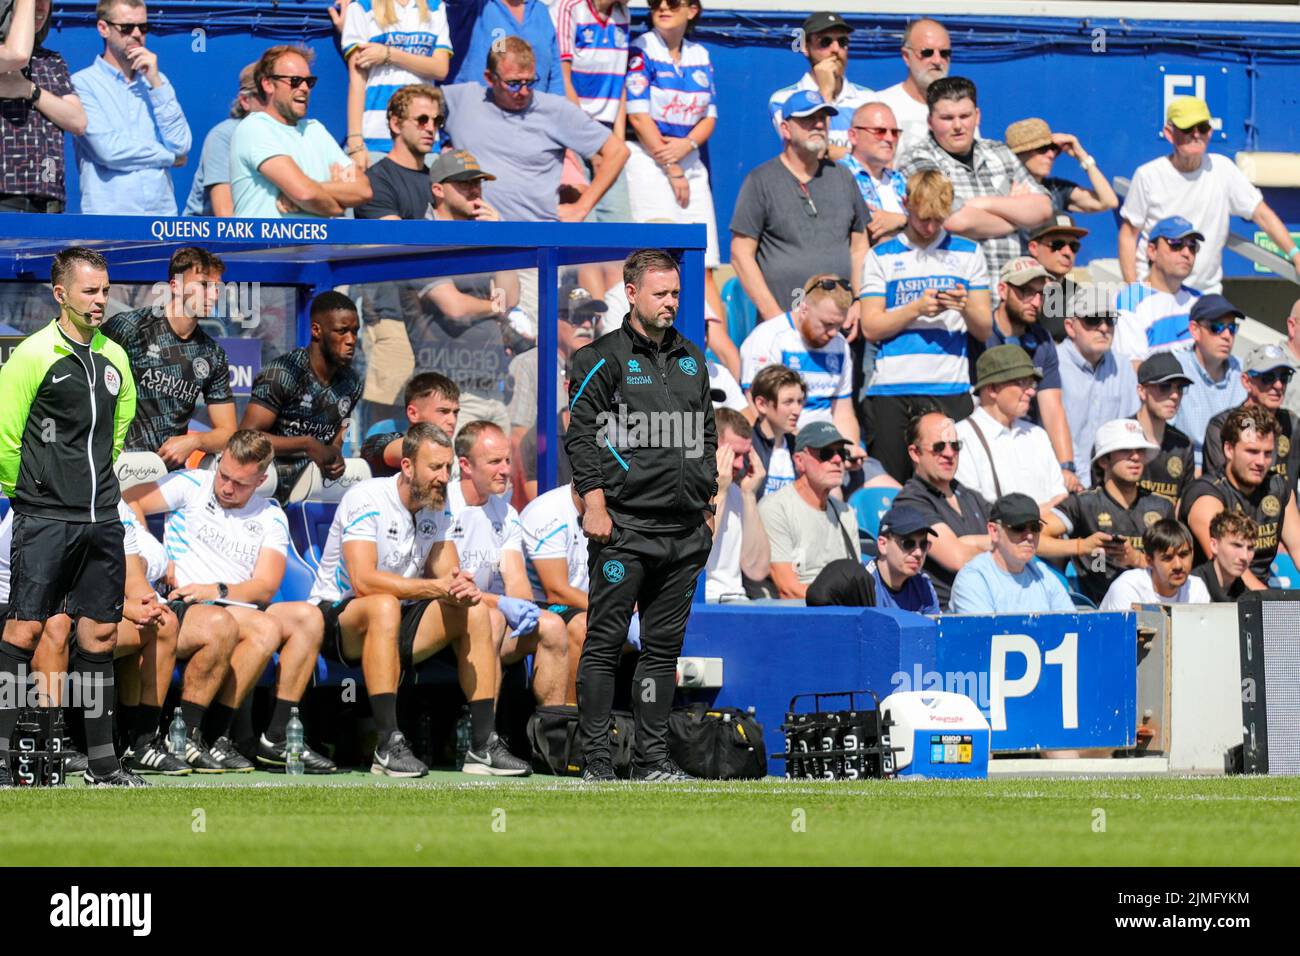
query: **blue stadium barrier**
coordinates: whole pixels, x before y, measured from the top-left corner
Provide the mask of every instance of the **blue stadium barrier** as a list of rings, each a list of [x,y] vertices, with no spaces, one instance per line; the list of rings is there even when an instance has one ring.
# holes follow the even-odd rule
[[[881,519],[888,510],[900,489],[894,488],[860,488],[850,496],[849,503],[855,510],[860,536],[874,540],[878,536]]]
[[[724,284],[720,294],[727,315],[728,333],[733,343],[738,347],[756,326],[758,321],[758,313],[755,305],[744,290],[738,278],[734,276]]]

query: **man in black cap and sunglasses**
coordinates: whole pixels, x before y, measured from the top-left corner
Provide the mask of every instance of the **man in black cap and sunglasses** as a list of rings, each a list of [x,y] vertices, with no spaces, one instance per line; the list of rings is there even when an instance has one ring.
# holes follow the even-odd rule
[[[1059,214],[1028,233],[1026,247],[1029,255],[1039,262],[1052,279],[1044,289],[1044,300],[1040,316],[1041,325],[1059,343],[1065,336],[1063,321],[1065,317],[1064,304],[1073,296],[1076,285],[1068,276],[1074,268],[1082,239],[1088,235],[1088,229],[1077,226],[1069,215]]]
[[[1300,443],[1296,440],[1298,432],[1296,417],[1283,406],[1283,398],[1296,370],[1282,345],[1269,344],[1255,347],[1245,358],[1241,379],[1247,393],[1244,406],[1259,405],[1273,413],[1278,423],[1274,460],[1269,472],[1280,474],[1293,488],[1300,473]],[[1232,409],[1219,413],[1210,419],[1206,429],[1203,447],[1203,474],[1208,477],[1222,473],[1225,461],[1221,432],[1223,425]]]
[[[1198,473],[1202,467],[1202,444],[1209,421],[1220,412],[1233,408],[1245,401],[1247,394],[1241,379],[1242,365],[1232,353],[1239,324],[1245,317],[1243,312],[1222,295],[1212,294],[1196,298],[1189,314],[1193,348],[1172,351],[1183,371],[1193,384],[1184,395],[1173,424],[1192,440]]]

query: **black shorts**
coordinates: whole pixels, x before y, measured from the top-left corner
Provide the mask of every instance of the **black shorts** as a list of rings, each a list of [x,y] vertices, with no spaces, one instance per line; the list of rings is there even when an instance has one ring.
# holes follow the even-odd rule
[[[422,617],[430,605],[437,602],[431,599],[427,599],[402,604],[401,621],[399,629],[399,658],[403,674],[408,673],[414,668],[413,649],[416,636]]]
[[[566,625],[572,621],[578,615],[585,613],[585,609],[559,604],[548,604],[545,609],[558,615],[563,620]]]
[[[115,624],[122,619],[125,583],[124,527],[114,511],[111,520],[100,522],[69,522],[17,513],[12,520],[10,616],[23,621],[43,621],[58,613]]]
[[[353,598],[346,598],[336,603],[322,601],[317,605],[324,617],[324,630],[321,653],[326,659],[350,666],[357,666],[361,661],[346,656],[342,647],[342,633],[338,618]],[[427,607],[434,602],[430,599],[408,603],[402,606],[398,638],[399,661],[403,673],[411,671],[413,667],[413,647],[420,622]]]
[[[347,659],[342,648],[342,635],[339,623],[339,616],[353,598],[346,598],[338,602],[320,601],[316,604],[324,619],[324,628],[322,644],[320,652],[325,659],[354,667],[360,661]]]

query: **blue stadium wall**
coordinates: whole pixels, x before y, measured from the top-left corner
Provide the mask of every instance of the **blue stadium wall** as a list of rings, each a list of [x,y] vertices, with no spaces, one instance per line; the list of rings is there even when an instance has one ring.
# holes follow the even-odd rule
[[[1166,152],[1159,131],[1167,98],[1194,92],[1204,95],[1222,125],[1211,148],[1230,156],[1241,150],[1295,151],[1300,143],[1300,25],[1295,8],[1279,7],[1278,21],[1119,19],[1115,16],[940,15],[952,32],[956,56],[952,73],[970,76],[979,86],[982,132],[997,139],[1012,121],[1037,114],[1055,129],[1076,133],[1109,176],[1130,176],[1139,164]],[[272,43],[306,41],[316,52],[315,72],[322,78],[313,96],[312,111],[340,140],[345,132],[346,76],[324,0],[245,0],[237,3],[155,0],[148,5],[155,33],[148,42],[177,91],[196,138],[189,164],[173,173],[179,207],[188,193],[204,134],[227,114],[239,69]],[[704,13],[694,38],[708,45],[717,75],[721,119],[708,150],[720,229],[724,236],[743,177],[749,169],[775,154],[779,144],[764,109],[770,91],[797,80],[807,64],[791,47],[805,12],[709,10]],[[835,3],[855,28],[849,78],[878,90],[903,78],[898,35],[913,11],[959,7],[975,10],[1083,10],[1073,4],[910,4],[893,12],[855,12]],[[73,72],[89,64],[101,48],[90,0],[56,0],[55,26],[47,43],[66,57]],[[1089,216],[1082,260],[1115,255],[1115,222],[1111,216]],[[447,4],[456,48],[466,49],[469,27],[482,0],[458,0]],[[1300,200],[1293,189],[1265,191],[1270,203],[1293,228],[1300,223]],[[1189,5],[1092,3],[1087,11],[1129,13],[1156,8],[1191,16]],[[1062,156],[1053,172],[1086,183],[1074,162]],[[1250,275],[1250,264],[1232,255],[1224,263],[1228,275]],[[75,167],[68,180],[70,212],[79,208]],[[636,34],[643,31],[645,7],[633,10]],[[1252,225],[1235,221],[1234,230],[1253,236]]]

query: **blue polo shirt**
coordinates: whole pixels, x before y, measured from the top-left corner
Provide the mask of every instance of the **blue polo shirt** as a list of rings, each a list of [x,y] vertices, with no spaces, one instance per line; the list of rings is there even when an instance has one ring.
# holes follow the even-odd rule
[[[495,39],[510,36],[518,36],[527,41],[533,49],[536,63],[536,74],[540,79],[536,91],[565,96],[565,91],[560,65],[558,42],[555,26],[547,7],[541,0],[525,0],[525,18],[521,24],[501,0],[486,0],[472,30],[468,50],[457,66],[455,82],[475,82],[485,86],[483,73],[486,68],[488,55]]]
[[[877,608],[891,608],[923,614],[941,614],[937,595],[928,575],[923,570],[908,579],[900,590],[894,591],[885,584],[879,572],[877,561],[873,559],[865,567],[874,580]]]
[[[957,574],[952,589],[950,608],[954,614],[1022,614],[1052,612],[1074,612],[1075,608],[1065,588],[1052,573],[1036,562],[1031,562],[1018,574],[1013,575],[999,568],[990,553],[982,553],[969,561]]]

